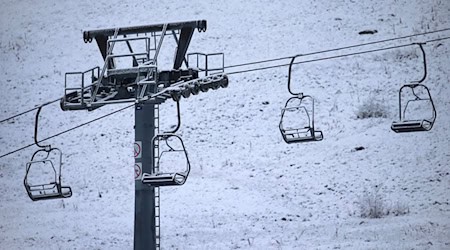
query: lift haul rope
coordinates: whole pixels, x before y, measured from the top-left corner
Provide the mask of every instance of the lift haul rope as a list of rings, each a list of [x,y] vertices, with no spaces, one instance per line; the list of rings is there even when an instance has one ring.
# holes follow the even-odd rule
[[[41,143],[42,142],[61,135],[89,124],[96,121],[112,115],[117,113],[134,106],[134,104],[133,104],[114,111],[105,115],[101,116],[87,122],[83,123],[71,128],[58,133],[50,136],[41,140],[37,141],[37,143]],[[2,158],[6,156],[17,152],[37,144],[33,143],[28,145],[27,145],[10,152],[0,156],[0,158]]]
[[[302,54],[302,56],[307,56],[325,53],[354,48],[370,45],[382,43],[410,38],[418,36],[429,35],[429,34],[445,32],[450,30],[450,28],[446,28],[444,29],[427,32],[411,35],[394,38],[365,43],[354,45],[347,46],[338,48],[330,49]],[[251,65],[277,61],[290,59],[293,57],[291,56],[287,57],[283,57],[265,60],[239,64],[227,66],[224,67],[225,69]],[[431,40],[427,42],[432,42],[435,40]]]
[[[338,48],[330,49],[308,53],[301,55],[303,56],[307,56],[319,54],[336,51],[359,47],[376,44],[399,40],[420,36],[421,36],[448,31],[450,31],[450,28],[446,28],[438,30],[426,32],[410,35],[394,38],[387,39],[371,42],[353,45]],[[288,57],[283,57],[272,59],[265,60],[239,64],[227,66],[224,67],[224,69],[234,68],[239,67],[271,62],[290,59],[292,56]],[[57,102],[62,98],[59,98],[40,105],[30,109],[17,114],[6,119],[0,120],[0,123],[7,121],[28,113],[37,109],[51,104]],[[283,65],[279,65],[270,67],[261,68],[261,70],[266,69],[277,67],[286,66],[284,63]],[[440,38],[432,40],[426,42],[433,42],[441,40],[448,39],[448,38]],[[227,74],[233,74],[242,73],[239,71],[235,72],[229,73]],[[250,71],[254,71],[258,69],[254,69]],[[246,72],[245,70],[241,72]]]
[[[420,42],[414,42],[416,43],[411,43],[407,44],[399,45],[388,47],[377,49],[363,51],[334,56],[325,57],[297,62],[293,64],[300,64],[320,61],[334,59],[344,57],[357,55],[376,52],[393,49],[405,47],[413,46],[419,43]],[[245,70],[230,72],[226,74],[229,75],[249,72],[269,69],[273,68],[289,66],[290,64],[288,63],[286,64],[280,64],[276,65],[257,68]],[[421,43],[429,43],[443,40],[450,39],[450,37],[443,37],[436,39],[428,40]],[[298,55],[303,57],[310,55],[317,54],[319,53],[309,53],[305,54]],[[286,57],[288,58],[283,58],[283,60],[287,59],[293,57]]]
[[[435,33],[438,33],[450,30],[449,28],[439,30],[401,37],[388,39],[372,42],[326,50],[302,54],[299,56],[306,56],[319,54],[336,51],[353,48],[370,45],[403,39]],[[412,46],[417,44],[417,42],[406,44],[388,47],[357,52],[334,56],[332,56],[314,59],[297,62],[293,64],[300,64],[314,62],[339,58],[387,50]],[[94,119],[58,133],[50,136],[37,142],[42,142],[48,140],[84,126],[96,121],[112,115],[134,106],[135,104],[130,105]],[[239,67],[270,62],[289,59],[293,56],[289,57],[284,57],[248,63],[238,64],[223,67],[226,69],[229,68]],[[53,100],[5,119],[1,120],[0,123],[7,121],[43,107],[61,100],[61,98]],[[245,70],[230,72],[227,75],[237,74],[268,69],[289,66],[289,64],[279,64],[277,65],[269,66]],[[0,158],[7,156],[25,149],[36,144],[33,143],[1,155]],[[422,43],[430,43],[450,39],[450,37],[443,37],[429,40]]]
[[[35,139],[35,143],[30,144],[22,147],[10,152],[0,156],[0,158],[2,158],[6,156],[17,152],[32,146],[34,145],[38,145],[38,143],[42,142],[47,140],[61,135],[89,124],[96,121],[112,115],[116,113],[120,112],[124,110],[135,106],[135,104],[132,104],[104,115],[96,118],[87,122],[83,123],[71,128],[58,133],[38,141],[36,141],[36,136]],[[154,94],[147,98],[146,100],[150,100],[151,99],[159,96],[162,94],[164,94],[166,89],[178,87],[186,82],[182,82],[180,83],[176,83],[171,86],[171,87],[167,88],[164,90]],[[42,107],[37,107],[38,110],[37,117]],[[179,110],[179,106],[177,106],[178,112]],[[36,131],[37,127],[35,127]]]

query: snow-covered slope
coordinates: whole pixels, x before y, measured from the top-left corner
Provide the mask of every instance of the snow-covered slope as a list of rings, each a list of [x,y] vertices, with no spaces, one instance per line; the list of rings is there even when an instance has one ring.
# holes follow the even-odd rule
[[[289,96],[287,89],[287,67],[230,75],[230,87],[182,100],[182,127],[180,131],[188,150],[192,166],[191,174],[185,186],[161,188],[162,246],[166,249],[450,249],[450,138],[449,89],[450,40],[425,44],[429,69],[425,83],[431,90],[438,114],[435,125],[429,133],[396,134],[390,130],[391,121],[397,118],[398,92],[400,85],[421,77],[421,56],[417,46],[299,65],[294,72],[295,88],[316,97],[316,127],[324,132],[325,139],[321,142],[289,145],[284,143],[278,130],[281,109]],[[208,19],[208,31],[194,34],[190,51],[225,52],[227,65],[280,57],[402,36],[450,27],[450,2],[445,0],[321,1],[172,1],[36,1],[2,1],[0,12],[0,78],[1,119],[63,95],[64,72],[84,70],[102,63],[96,44],[84,44],[81,31],[87,29],[203,19]],[[0,249],[131,249],[133,244],[134,196],[133,163],[134,115],[131,109],[53,139],[49,142],[64,151],[64,182],[72,186],[74,194],[70,199],[42,202],[30,202],[23,187],[25,165],[36,148],[30,148],[0,159]],[[92,112],[62,112],[57,103],[43,108],[39,137],[43,138],[114,110],[122,106],[108,106]],[[33,142],[34,114],[30,113],[0,125],[0,155]],[[393,212],[378,219],[362,218],[361,209],[375,192],[384,203],[384,208]],[[382,104],[386,118],[356,119],[357,108],[371,100]],[[177,121],[173,102],[161,105],[161,127],[169,127]],[[448,32],[388,43],[384,46],[429,40],[441,36],[450,36]],[[361,30],[378,30],[374,35],[358,35]],[[398,217],[392,213],[403,211],[407,213]]]

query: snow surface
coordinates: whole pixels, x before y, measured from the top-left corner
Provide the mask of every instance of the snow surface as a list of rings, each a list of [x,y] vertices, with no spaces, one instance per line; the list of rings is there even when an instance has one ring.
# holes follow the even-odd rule
[[[182,127],[180,132],[189,153],[193,170],[184,186],[161,188],[162,249],[450,249],[450,135],[449,40],[426,44],[429,72],[425,83],[431,90],[438,114],[434,128],[428,133],[397,134],[390,130],[390,123],[397,118],[397,92],[401,85],[421,77],[421,60],[418,46],[301,65],[296,68],[295,88],[316,97],[316,128],[323,130],[325,139],[321,142],[289,145],[284,143],[278,129],[281,108],[289,97],[287,90],[287,67],[231,75],[229,88],[212,91],[182,101]],[[208,31],[195,34],[189,51],[224,52],[227,65],[280,57],[402,36],[450,27],[450,0],[302,1],[122,1],[22,1],[2,1],[0,12],[1,119],[63,95],[64,72],[84,70],[103,63],[95,43],[84,44],[81,30],[188,20],[208,19]],[[134,200],[133,158],[134,124],[133,109],[125,111],[51,140],[51,144],[64,151],[63,182],[73,187],[74,195],[68,199],[33,203],[27,196],[23,186],[25,167],[36,146],[0,159],[0,249],[131,249],[133,244]],[[57,103],[43,108],[39,138],[43,138],[112,111],[122,106],[108,106],[92,112],[82,111],[62,112]],[[34,112],[0,125],[1,155],[33,141]],[[377,190],[386,210],[407,212],[399,217],[391,213],[378,219],[365,218],[360,215],[366,199]],[[384,105],[386,118],[356,119],[357,108],[370,100]],[[161,105],[161,126],[167,128],[176,123],[174,103]],[[449,35],[444,33],[387,43],[383,46],[418,42]],[[375,29],[379,32],[373,35],[359,35],[358,31]]]

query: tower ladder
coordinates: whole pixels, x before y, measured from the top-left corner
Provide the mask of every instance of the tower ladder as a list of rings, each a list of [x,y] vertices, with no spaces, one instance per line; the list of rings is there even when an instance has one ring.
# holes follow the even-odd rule
[[[155,199],[155,227],[156,245],[156,249],[159,250],[161,245],[160,242],[161,238],[160,231],[160,188],[158,187],[154,187]],[[153,159],[155,166],[154,171],[159,172],[159,140],[155,140],[153,153],[154,151]],[[160,131],[159,130],[159,105],[155,103],[154,110],[154,123],[155,135],[158,135]]]

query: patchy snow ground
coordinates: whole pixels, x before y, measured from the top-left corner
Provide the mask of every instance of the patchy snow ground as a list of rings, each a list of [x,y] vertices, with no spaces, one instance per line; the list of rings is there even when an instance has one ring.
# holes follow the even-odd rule
[[[438,114],[434,128],[428,133],[396,134],[390,130],[390,124],[397,116],[397,91],[403,84],[421,77],[421,54],[417,46],[301,65],[296,68],[294,87],[316,98],[316,128],[323,130],[325,138],[322,142],[290,145],[284,143],[278,130],[281,109],[289,96],[287,89],[287,67],[249,73],[230,75],[230,87],[182,100],[182,127],[180,131],[188,150],[192,166],[191,174],[185,186],[161,188],[162,248],[170,249],[450,249],[450,108],[449,89],[450,41],[426,43],[429,72],[425,83],[431,90]],[[103,63],[95,44],[84,44],[81,31],[87,29],[203,19],[209,20],[207,33],[195,33],[189,51],[224,52],[227,65],[280,57],[402,36],[450,27],[450,0],[319,1],[174,1],[37,1],[3,1],[0,11],[1,99],[0,120],[63,95],[64,72],[84,70]],[[23,187],[24,167],[36,148],[30,148],[0,159],[0,249],[131,249],[133,244],[134,196],[133,164],[134,116],[132,109],[118,114],[51,140],[51,144],[62,149],[65,157],[64,182],[73,187],[74,195],[70,199],[42,202],[30,202]],[[114,110],[121,106],[104,107],[93,112],[63,112],[55,104],[43,108],[40,134],[43,138]],[[1,155],[33,141],[34,113],[0,124]],[[378,219],[362,218],[361,208],[375,191],[391,213]],[[386,118],[356,119],[357,108],[370,100],[383,104]],[[175,123],[174,104],[162,104],[162,128]],[[384,46],[418,42],[449,35],[449,32],[389,43]],[[359,35],[358,31],[375,29],[379,32],[373,35]],[[406,215],[394,216],[394,211],[405,211]],[[359,145],[366,149],[354,151]]]

